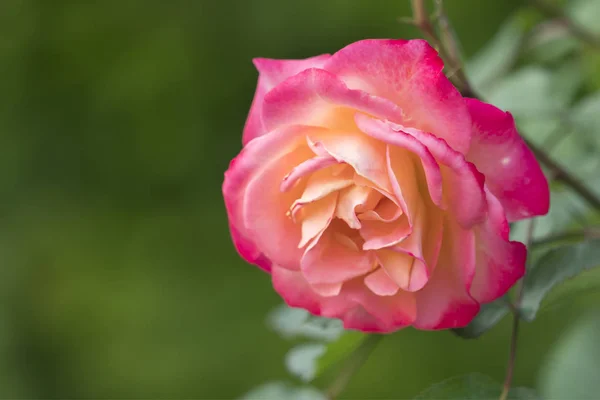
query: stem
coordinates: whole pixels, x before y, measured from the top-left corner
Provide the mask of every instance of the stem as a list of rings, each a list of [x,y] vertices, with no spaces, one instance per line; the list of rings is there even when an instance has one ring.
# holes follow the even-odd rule
[[[522,298],[524,285],[523,284],[524,279],[523,278],[516,284],[516,297],[514,303],[510,308],[513,314],[513,320],[510,344],[509,357],[507,364],[506,373],[502,392],[498,400],[507,400],[511,386],[513,377],[517,351],[518,335],[520,320],[518,312]],[[530,248],[534,230],[534,223],[535,219],[528,220],[527,233],[525,244],[527,248]]]
[[[529,2],[543,14],[550,18],[555,18],[561,21],[564,26],[571,32],[571,34],[580,40],[597,49],[600,49],[600,38],[587,30],[574,21],[559,7],[545,0],[529,0]]]
[[[511,385],[514,372],[514,367],[516,358],[518,335],[519,324],[520,318],[514,314],[513,318],[513,322],[511,338],[509,358],[507,366],[505,379],[502,392],[498,400],[507,400]]]
[[[438,50],[443,60],[447,61],[451,70],[455,72],[456,77],[449,77],[453,82],[465,96],[471,96],[472,91],[466,78],[460,60],[453,53],[454,47],[442,42],[430,20],[425,4],[425,0],[411,0],[413,12],[413,17],[411,23],[421,30],[426,39]],[[437,2],[437,9],[438,15],[436,17],[438,21],[445,21],[445,27],[449,29],[449,24],[442,8],[442,2],[439,0]],[[450,41],[453,41],[453,36],[450,34]],[[447,34],[442,27],[442,33]]]
[[[361,344],[348,358],[345,365],[343,366],[338,375],[333,381],[326,391],[327,398],[333,400],[343,392],[353,377],[367,360],[377,345],[384,336],[375,334],[369,334]]]
[[[464,71],[464,66],[461,58],[457,39],[448,18],[445,13],[443,5],[443,0],[435,0],[436,9],[435,12],[439,27],[442,47],[447,50],[447,56],[460,84],[462,94],[467,97],[473,97],[476,96]]]

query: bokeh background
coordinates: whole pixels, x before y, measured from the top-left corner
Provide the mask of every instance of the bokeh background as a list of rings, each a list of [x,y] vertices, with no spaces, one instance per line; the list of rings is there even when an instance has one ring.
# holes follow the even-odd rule
[[[0,398],[235,398],[262,382],[289,378],[282,361],[291,344],[265,326],[265,314],[279,303],[267,275],[239,259],[230,241],[221,191],[224,170],[241,147],[241,133],[257,79],[252,57],[297,58],[332,52],[360,38],[416,38],[417,30],[398,23],[397,17],[411,14],[408,0],[250,0],[116,0],[94,1],[46,0],[2,0],[0,10]],[[447,377],[477,370],[502,381],[508,349],[508,320],[479,341],[465,341],[445,332],[416,332],[408,328],[386,339],[349,387],[345,398],[406,398]],[[568,324],[590,305],[588,300],[574,300],[523,326],[515,384],[534,386],[546,354]],[[480,49],[523,1],[448,0],[446,7],[468,57]]]

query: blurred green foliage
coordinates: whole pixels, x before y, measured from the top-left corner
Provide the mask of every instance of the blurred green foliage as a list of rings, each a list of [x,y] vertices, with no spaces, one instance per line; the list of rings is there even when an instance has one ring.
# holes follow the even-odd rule
[[[300,2],[269,0],[173,0],[76,1],[62,0],[5,0],[0,3],[0,263],[0,398],[234,398],[264,381],[288,379],[282,362],[290,344],[266,327],[265,314],[279,302],[267,275],[241,261],[231,246],[220,188],[227,164],[241,148],[241,132],[257,80],[251,57],[300,58],[334,51],[355,40],[370,37],[415,37],[414,28],[397,24],[396,17],[409,15],[409,1],[392,0],[309,0]],[[409,397],[450,376],[477,371],[502,381],[508,339],[506,322],[477,341],[464,341],[446,332],[417,332],[407,328],[383,342],[345,394],[353,398]],[[533,385],[547,349],[590,300],[585,297],[539,317],[534,325],[523,327],[516,385]],[[481,48],[522,1],[448,0],[447,9],[468,56]],[[590,85],[597,85],[597,76],[588,72]],[[597,62],[587,61],[586,72]]]

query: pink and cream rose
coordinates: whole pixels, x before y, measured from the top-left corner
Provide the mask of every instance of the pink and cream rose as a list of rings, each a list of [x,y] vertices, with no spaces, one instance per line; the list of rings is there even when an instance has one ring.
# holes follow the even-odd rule
[[[523,244],[509,240],[509,222],[547,213],[549,205],[548,184],[537,162],[518,133],[511,115],[478,100],[463,97],[442,72],[443,64],[435,50],[422,40],[366,40],[353,43],[332,55],[323,55],[303,60],[254,59],[260,77],[243,135],[243,150],[231,163],[226,175],[223,190],[233,241],[242,258],[271,274],[274,288],[290,306],[303,308],[316,315],[342,319],[346,328],[387,333],[410,325],[420,329],[442,329],[466,326],[478,312],[481,304],[500,298],[523,274],[527,250]]]

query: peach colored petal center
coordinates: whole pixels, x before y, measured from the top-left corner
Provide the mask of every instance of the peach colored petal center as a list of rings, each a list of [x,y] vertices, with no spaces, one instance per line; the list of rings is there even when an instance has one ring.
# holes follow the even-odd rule
[[[432,271],[439,248],[438,243],[441,230],[434,230],[433,234],[427,236],[428,226],[437,226],[439,210],[423,192],[427,186],[418,181],[423,174],[418,160],[413,153],[374,141],[368,135],[338,133],[321,133],[307,139],[307,143],[314,156],[294,167],[282,180],[279,190],[288,193],[292,188],[301,195],[290,204],[287,214],[300,231],[299,249],[304,252],[299,269],[316,294],[326,297],[338,296],[346,283],[360,279],[369,291],[378,296],[394,296],[400,291],[412,292],[421,289],[426,283]],[[425,246],[423,241],[432,241]]]

